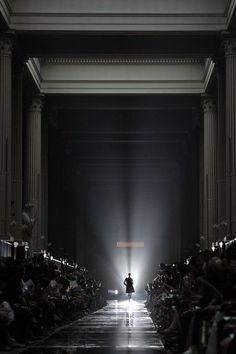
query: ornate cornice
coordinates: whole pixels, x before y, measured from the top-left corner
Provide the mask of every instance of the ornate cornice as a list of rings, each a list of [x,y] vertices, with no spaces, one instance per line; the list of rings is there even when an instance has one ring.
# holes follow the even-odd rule
[[[61,65],[120,65],[176,65],[185,65],[200,64],[204,64],[206,60],[199,58],[169,58],[135,57],[80,57],[76,58],[40,58],[40,62],[44,64]]]

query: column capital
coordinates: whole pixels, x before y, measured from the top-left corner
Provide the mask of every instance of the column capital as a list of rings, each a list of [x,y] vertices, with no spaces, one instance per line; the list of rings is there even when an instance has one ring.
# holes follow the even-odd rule
[[[0,56],[10,56],[12,55],[13,45],[13,40],[10,38],[6,36],[0,35]]]
[[[37,94],[39,95],[35,95],[32,99],[31,104],[30,103],[28,111],[31,112],[41,112],[42,110],[43,105],[44,101],[44,95],[42,94]]]
[[[203,94],[202,96],[201,94],[201,98],[202,108],[204,113],[211,112],[216,112],[216,104],[214,96]]]
[[[15,33],[16,32],[8,30],[10,31],[6,31],[0,32],[0,55],[3,56],[8,56],[12,55],[13,47],[15,43]]]
[[[226,39],[224,42],[225,56],[227,56],[236,55],[236,38],[228,38],[230,39]]]

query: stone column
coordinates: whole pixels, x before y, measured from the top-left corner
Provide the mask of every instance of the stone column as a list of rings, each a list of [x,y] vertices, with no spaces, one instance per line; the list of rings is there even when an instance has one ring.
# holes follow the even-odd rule
[[[34,251],[39,250],[41,233],[41,118],[43,99],[43,95],[38,95],[33,98],[28,110],[26,120],[25,149],[25,169],[24,190],[25,196],[24,200],[27,207],[28,205],[28,212],[31,219],[35,222],[32,229],[31,244]]]
[[[217,240],[216,235],[217,213],[217,184],[216,161],[217,121],[215,101],[212,97],[207,95],[203,95],[202,100],[203,109],[204,113],[204,226],[205,246],[209,248],[212,242],[214,242]]]
[[[43,249],[47,249],[48,245],[48,123],[47,119],[43,119],[42,136],[42,194],[41,223],[42,227],[41,229],[42,235],[41,248]]]
[[[227,191],[226,198],[226,208],[228,227],[228,234],[230,238],[236,237],[236,39],[228,39],[225,43],[226,71],[226,187]]]
[[[12,104],[12,87],[11,83],[12,77],[12,42],[10,38],[0,36],[0,239],[9,239],[10,218],[11,208],[11,128],[12,110],[11,112]]]
[[[17,240],[21,240],[22,235],[21,231],[22,225],[21,219],[22,207],[22,182],[23,184],[22,169],[23,162],[22,155],[22,136],[23,114],[22,108],[23,104],[22,90],[23,72],[23,63],[15,63],[13,67],[13,73],[12,104],[13,102],[12,109],[12,169],[12,192],[11,199],[12,203],[11,212],[11,218],[14,223],[11,228],[11,233],[13,237]]]
[[[200,241],[199,239],[201,249],[205,248],[204,227],[204,121],[202,116],[199,120],[199,220],[200,226],[199,224],[200,237]]]
[[[218,218],[217,222],[218,226],[218,239],[222,241],[227,232],[226,227],[226,130],[225,107],[225,64],[220,59],[216,62],[217,76],[217,108],[218,106],[217,113],[217,214]]]

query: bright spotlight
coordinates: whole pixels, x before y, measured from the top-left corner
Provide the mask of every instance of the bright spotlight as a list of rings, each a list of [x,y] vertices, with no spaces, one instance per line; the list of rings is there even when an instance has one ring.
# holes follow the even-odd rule
[[[108,289],[108,294],[117,295],[119,294],[119,291],[118,290]]]

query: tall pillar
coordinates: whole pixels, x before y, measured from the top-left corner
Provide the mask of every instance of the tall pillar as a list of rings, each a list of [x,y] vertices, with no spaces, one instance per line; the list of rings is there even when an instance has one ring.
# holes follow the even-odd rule
[[[21,240],[22,234],[21,230],[22,228],[21,216],[22,210],[22,147],[22,131],[23,113],[22,109],[23,103],[22,91],[23,71],[23,63],[15,63],[13,67],[13,76],[12,99],[12,128],[13,126],[12,133],[12,188],[11,199],[12,203],[11,210],[11,218],[14,224],[11,228],[11,233],[13,237],[17,240]]]
[[[215,101],[212,97],[207,95],[203,95],[202,100],[203,109],[204,113],[204,226],[205,246],[209,248],[212,242],[215,242],[217,238],[216,234],[217,214],[217,189],[216,158],[216,146],[217,122]]]
[[[205,246],[204,229],[204,121],[203,117],[199,118],[199,220],[200,242],[200,246],[202,250]]]
[[[226,71],[226,192],[226,208],[228,227],[228,234],[230,238],[236,237],[236,98],[235,100],[236,94],[236,39],[228,39],[225,43]]]
[[[41,228],[42,235],[41,248],[43,249],[47,249],[48,247],[48,193],[48,120],[44,118],[42,125],[42,193],[41,214],[41,220],[42,230]]]
[[[26,120],[25,150],[25,172],[24,187],[25,199],[24,197],[25,204],[28,208],[30,217],[34,222],[32,229],[31,238],[31,245],[34,251],[38,251],[40,246],[41,228],[41,118],[43,99],[42,95],[38,95],[33,98],[28,110]]]
[[[217,222],[218,226],[218,235],[219,240],[222,240],[226,234],[226,196],[226,130],[225,107],[225,65],[220,58],[216,63],[217,75],[217,111],[217,214],[218,218]]]
[[[10,38],[0,36],[0,239],[8,239],[9,237],[10,220],[11,198],[11,119],[12,111],[11,113],[12,101],[12,87],[11,83],[12,77],[12,42]]]

